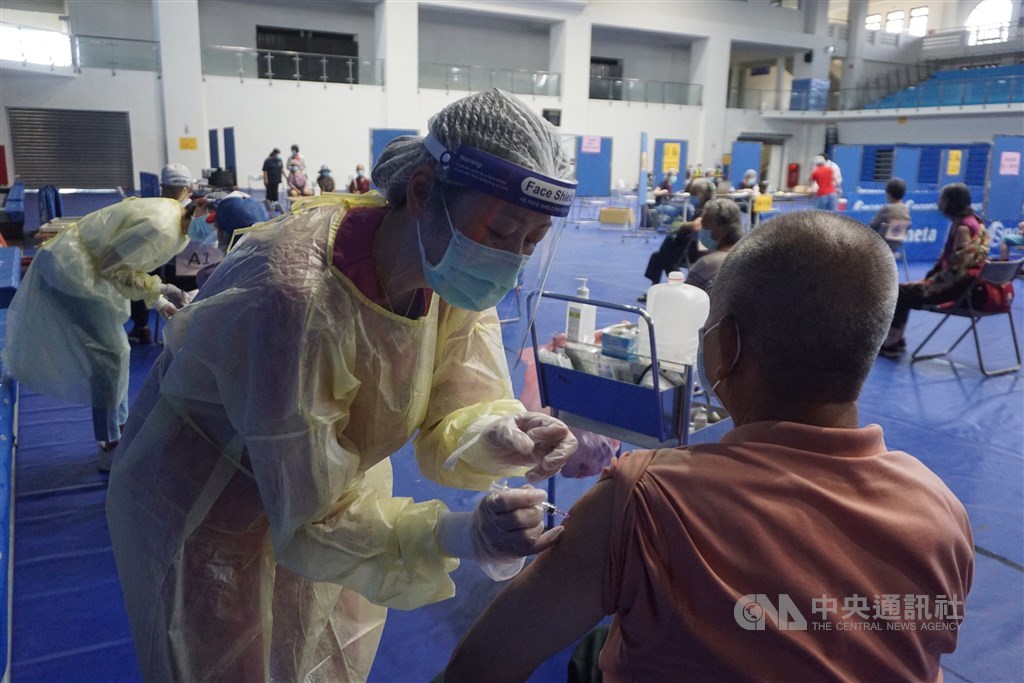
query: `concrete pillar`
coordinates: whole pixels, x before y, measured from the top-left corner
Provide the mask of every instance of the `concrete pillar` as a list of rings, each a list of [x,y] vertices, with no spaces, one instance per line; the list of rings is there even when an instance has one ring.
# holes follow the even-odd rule
[[[733,106],[742,107],[744,102],[744,98],[746,87],[744,75],[747,71],[748,67],[740,65],[733,65],[730,69],[727,97],[727,106]]]
[[[691,51],[691,71],[690,82],[702,85],[700,122],[697,139],[690,141],[694,156],[693,163],[700,163],[706,166],[721,162],[723,152],[731,141],[724,140],[728,73],[730,61],[731,41],[727,36],[717,35],[692,42]]]
[[[209,166],[210,158],[206,124],[204,90],[196,85],[202,83],[202,69],[199,24],[198,0],[181,0],[174,2],[152,1],[155,35],[158,45],[161,70],[160,82],[165,140],[166,162],[184,163],[197,178],[202,169]]]
[[[385,94],[384,121],[379,122],[381,128],[420,128],[424,122],[416,120],[418,115],[418,74],[419,62],[418,39],[418,3],[398,0],[384,0],[375,6],[376,58],[384,60],[384,84]]]
[[[799,53],[794,60],[794,79],[829,79],[831,57],[824,47],[818,47],[808,51],[812,57],[810,62],[805,61],[804,53]],[[803,3],[805,23],[805,33],[825,38],[828,34],[828,2],[817,0],[816,1]]]
[[[780,57],[776,59],[775,70],[775,98],[774,103],[771,109],[781,110],[783,108],[786,67],[786,57]]]
[[[549,30],[549,70],[560,74],[562,110],[561,130],[569,131],[587,131],[589,98],[591,45],[591,22],[581,17],[575,17],[564,21],[552,23]]]
[[[869,0],[848,0],[848,47],[840,89],[852,94],[852,89],[859,87],[863,80],[864,62],[863,55],[868,33],[865,27],[865,21],[868,14]]]

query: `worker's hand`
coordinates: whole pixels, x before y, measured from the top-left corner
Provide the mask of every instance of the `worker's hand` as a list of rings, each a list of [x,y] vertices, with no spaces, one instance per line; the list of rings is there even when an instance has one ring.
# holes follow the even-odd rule
[[[176,306],[161,295],[154,307],[162,318],[166,320],[172,317],[178,310]]]
[[[176,307],[181,308],[189,302],[185,292],[175,285],[168,283],[161,283],[160,288],[160,294]]]
[[[535,505],[547,499],[545,490],[527,487],[492,492],[483,498],[472,513],[448,513],[439,520],[437,531],[438,542],[443,554],[474,560],[495,580],[504,580],[516,575],[522,568],[526,556],[538,553],[553,545],[565,530],[559,526],[545,532],[543,526],[544,512]]]
[[[537,412],[528,412],[504,417],[493,422],[481,435],[481,440],[503,464],[534,467],[524,475],[531,483],[547,478],[558,472],[567,459],[575,452],[578,444],[577,439],[563,422],[546,414]]]

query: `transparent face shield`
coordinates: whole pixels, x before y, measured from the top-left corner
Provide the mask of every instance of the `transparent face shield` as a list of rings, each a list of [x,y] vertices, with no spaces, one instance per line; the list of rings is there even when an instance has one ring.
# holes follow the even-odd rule
[[[443,271],[452,269],[443,261],[458,257],[473,276],[490,281],[503,292],[496,306],[502,323],[505,350],[512,367],[516,365],[527,342],[541,292],[547,280],[575,194],[576,182],[546,176],[477,149],[462,144],[448,150],[431,135],[423,143],[438,162],[438,175],[442,181],[454,183],[477,191],[483,199],[470,208],[445,206],[451,226],[475,244],[467,246],[467,241],[457,237],[458,254],[452,254],[451,246],[437,262],[428,254],[428,264]],[[483,289],[484,284],[477,282],[472,286]],[[496,254],[492,250],[505,251],[506,255]]]

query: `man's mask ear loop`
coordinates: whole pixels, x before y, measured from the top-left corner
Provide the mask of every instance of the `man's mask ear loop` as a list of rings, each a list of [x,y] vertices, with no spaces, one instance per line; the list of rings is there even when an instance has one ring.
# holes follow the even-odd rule
[[[732,362],[724,374],[726,375],[734,369],[738,362],[741,350],[741,340],[738,322],[734,319],[734,324],[736,335],[736,340],[737,348]],[[711,391],[715,392],[723,380],[724,376],[717,380],[712,386]]]

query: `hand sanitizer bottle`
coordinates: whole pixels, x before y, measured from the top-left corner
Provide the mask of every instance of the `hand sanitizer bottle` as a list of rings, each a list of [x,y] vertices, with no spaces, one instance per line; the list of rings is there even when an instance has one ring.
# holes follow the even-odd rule
[[[596,310],[594,306],[574,302],[570,302],[567,309],[566,332],[569,341],[590,344],[594,343],[596,323]],[[589,299],[589,291],[586,278],[575,278],[581,283],[576,292],[578,298]]]

